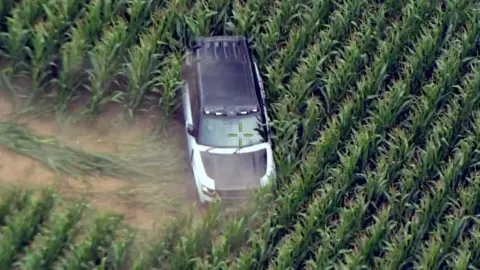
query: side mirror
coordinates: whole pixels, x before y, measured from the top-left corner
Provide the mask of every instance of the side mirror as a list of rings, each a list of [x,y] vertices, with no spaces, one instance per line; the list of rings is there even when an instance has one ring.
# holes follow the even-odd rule
[[[192,136],[195,136],[194,132],[195,130],[193,125],[191,124],[187,124],[187,133]]]

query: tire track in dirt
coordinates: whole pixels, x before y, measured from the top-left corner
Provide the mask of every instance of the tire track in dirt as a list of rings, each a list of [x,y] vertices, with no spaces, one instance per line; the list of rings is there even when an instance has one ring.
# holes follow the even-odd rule
[[[194,201],[191,197],[191,188],[186,188],[189,183],[189,168],[185,159],[185,141],[183,128],[179,123],[171,121],[163,121],[158,112],[148,112],[132,124],[119,117],[118,108],[113,107],[98,118],[95,124],[75,123],[60,125],[51,117],[41,117],[33,119],[21,118],[15,121],[25,125],[35,134],[54,137],[66,145],[81,147],[87,151],[92,151],[104,153],[122,154],[125,149],[151,149],[148,154],[152,156],[152,173],[156,179],[137,181],[131,178],[131,181],[102,176],[88,177],[81,179],[75,179],[71,177],[64,177],[58,180],[54,173],[36,161],[29,158],[4,149],[0,148],[0,184],[5,185],[12,184],[27,187],[40,187],[54,185],[65,198],[77,198],[84,195],[99,210],[112,211],[123,214],[127,222],[136,228],[147,229],[164,224],[180,214],[190,213]],[[12,121],[10,116],[15,108],[4,91],[0,91],[0,121]],[[165,128],[158,137],[153,140],[148,140],[151,133],[157,127]]]

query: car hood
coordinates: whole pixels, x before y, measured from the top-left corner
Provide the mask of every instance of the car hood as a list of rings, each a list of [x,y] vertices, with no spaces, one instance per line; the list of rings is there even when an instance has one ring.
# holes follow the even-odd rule
[[[206,174],[215,181],[215,189],[222,190],[241,190],[251,188],[255,188],[260,186],[260,179],[266,174],[267,166],[267,153],[266,149],[261,149],[259,150],[245,153],[227,154],[222,154],[205,152],[201,152],[201,158]]]

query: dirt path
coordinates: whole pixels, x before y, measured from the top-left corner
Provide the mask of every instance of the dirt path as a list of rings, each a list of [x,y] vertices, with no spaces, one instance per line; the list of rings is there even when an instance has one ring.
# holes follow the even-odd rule
[[[145,149],[153,149],[149,154],[152,158],[155,178],[147,181],[122,180],[109,177],[91,177],[80,179],[57,179],[55,174],[35,161],[7,150],[0,148],[0,184],[13,184],[23,186],[40,186],[55,185],[66,198],[75,198],[82,195],[88,197],[93,206],[103,210],[114,211],[123,214],[129,223],[138,228],[149,229],[153,226],[162,224],[179,214],[190,210],[194,200],[187,195],[187,185],[189,177],[188,168],[184,154],[185,140],[182,126],[176,122],[163,122],[158,114],[153,113],[149,114],[132,124],[120,118],[115,108],[101,116],[94,125],[64,122],[60,124],[49,116],[35,119],[20,119],[19,122],[26,125],[35,133],[40,135],[53,136],[63,142],[80,147],[90,151],[121,154],[124,148],[141,147]],[[10,121],[9,115],[13,112],[13,106],[6,95],[0,91],[0,121]],[[160,136],[154,139],[148,138],[153,129],[159,127],[166,127]]]

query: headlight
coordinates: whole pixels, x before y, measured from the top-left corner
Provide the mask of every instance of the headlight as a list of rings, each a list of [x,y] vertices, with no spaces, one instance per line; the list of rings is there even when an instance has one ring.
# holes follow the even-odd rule
[[[215,194],[215,190],[207,187],[203,185],[202,186],[202,192],[208,195],[213,195]]]

